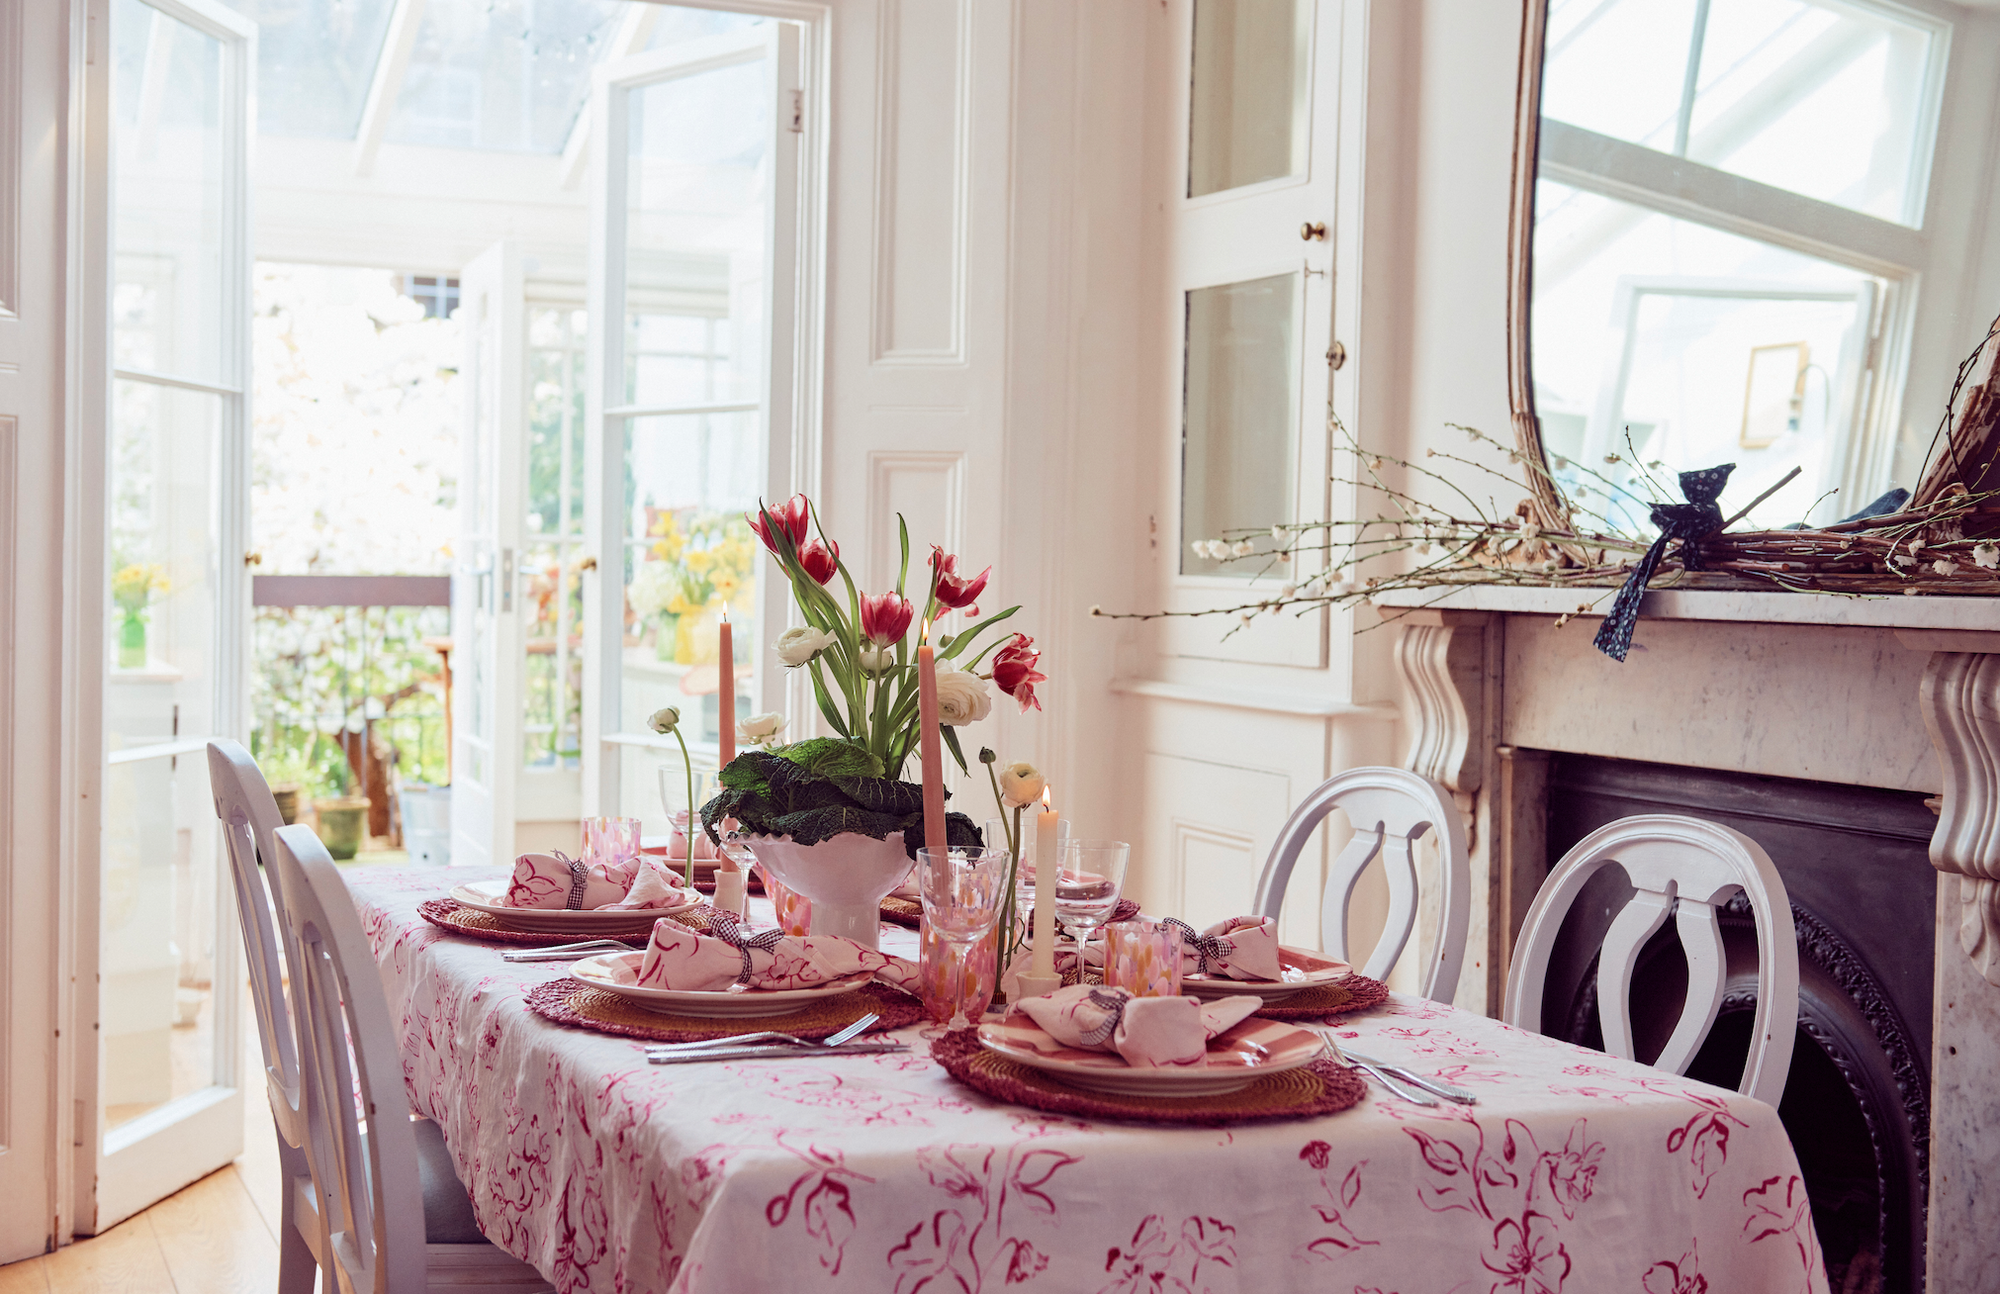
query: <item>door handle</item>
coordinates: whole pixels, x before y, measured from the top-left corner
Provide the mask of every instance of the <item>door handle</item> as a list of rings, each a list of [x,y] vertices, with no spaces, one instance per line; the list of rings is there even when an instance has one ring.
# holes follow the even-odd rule
[[[1324,222],[1306,222],[1301,225],[1300,232],[1301,239],[1305,241],[1326,241],[1327,235],[1327,228]]]
[[[584,557],[578,564],[578,570],[583,571],[595,571],[598,566],[598,559],[593,555]]]
[[[503,548],[500,566],[500,612],[511,613],[513,609],[515,587],[515,567],[514,550],[510,548]]]

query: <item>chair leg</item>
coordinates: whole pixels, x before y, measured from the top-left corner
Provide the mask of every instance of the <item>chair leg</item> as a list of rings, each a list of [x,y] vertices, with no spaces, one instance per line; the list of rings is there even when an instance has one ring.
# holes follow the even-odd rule
[[[295,1214],[297,1193],[291,1182],[287,1180],[281,1211],[280,1258],[278,1294],[313,1294],[320,1267],[300,1226],[301,1220],[307,1225],[316,1225],[316,1218],[300,1219]]]

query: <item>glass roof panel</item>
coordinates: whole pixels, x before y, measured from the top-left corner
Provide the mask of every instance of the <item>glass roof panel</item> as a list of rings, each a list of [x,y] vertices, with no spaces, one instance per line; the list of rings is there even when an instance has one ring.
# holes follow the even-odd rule
[[[665,48],[710,35],[752,27],[766,21],[762,16],[717,10],[679,6],[656,5],[657,15],[643,49],[649,51]]]
[[[559,154],[589,93],[591,67],[602,58],[625,8],[624,0],[428,0],[407,71],[384,138],[391,143]]]
[[[389,22],[394,0],[225,0],[233,9],[258,24],[258,125],[260,134],[301,137],[352,139],[356,134]]]

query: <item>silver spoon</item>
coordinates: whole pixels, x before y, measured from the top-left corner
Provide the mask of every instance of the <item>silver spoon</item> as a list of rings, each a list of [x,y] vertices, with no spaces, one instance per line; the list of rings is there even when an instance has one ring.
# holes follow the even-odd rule
[[[1351,1068],[1357,1068],[1370,1075],[1393,1095],[1407,1102],[1426,1107],[1438,1107],[1439,1099],[1422,1091],[1415,1091],[1394,1079],[1381,1069],[1370,1063],[1356,1061],[1343,1052],[1335,1038],[1329,1033],[1322,1036],[1338,1062]]]

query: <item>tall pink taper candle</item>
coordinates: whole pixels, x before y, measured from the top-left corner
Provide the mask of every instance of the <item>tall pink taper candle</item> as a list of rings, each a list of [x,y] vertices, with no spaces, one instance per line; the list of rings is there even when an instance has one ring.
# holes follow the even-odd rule
[[[920,749],[926,846],[934,848],[947,847],[946,816],[934,651],[928,640],[930,624],[925,620],[917,655],[920,710]]]
[[[728,610],[725,603],[719,628],[719,766],[725,766],[735,758],[736,733],[733,646],[732,627],[728,618]]]
[[[1032,922],[1032,950],[1031,973],[1037,976],[1054,976],[1054,941],[1055,901],[1060,870],[1059,841],[1059,814],[1052,804],[1051,788],[1044,786],[1042,811],[1037,818],[1035,897]]]

